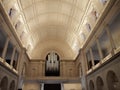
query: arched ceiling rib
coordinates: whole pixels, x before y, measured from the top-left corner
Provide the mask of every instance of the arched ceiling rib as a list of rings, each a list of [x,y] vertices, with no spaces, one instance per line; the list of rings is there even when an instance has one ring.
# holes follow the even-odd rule
[[[36,51],[37,52],[41,54],[40,60],[41,58],[42,60],[43,52],[46,53],[48,49],[49,50],[55,50],[59,53],[60,52],[62,52],[63,59],[67,59],[68,56],[67,53],[70,54],[71,57],[68,58],[75,59],[75,58],[77,55],[81,45],[81,40],[80,36],[79,36],[82,31],[80,30],[79,29],[81,22],[88,4],[89,0],[17,0],[19,8],[21,13],[19,14],[23,15],[24,21],[25,21],[24,23],[27,27],[27,31],[30,36],[28,37],[32,38],[31,45],[32,45],[32,49],[29,51],[30,55],[31,58],[38,58]],[[34,54],[32,53],[33,51],[34,53]],[[28,39],[29,41],[29,38]]]

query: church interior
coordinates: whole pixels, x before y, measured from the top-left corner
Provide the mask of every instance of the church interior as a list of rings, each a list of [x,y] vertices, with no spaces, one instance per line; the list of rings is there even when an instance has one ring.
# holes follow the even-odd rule
[[[120,36],[120,0],[0,0],[0,90],[120,90]]]

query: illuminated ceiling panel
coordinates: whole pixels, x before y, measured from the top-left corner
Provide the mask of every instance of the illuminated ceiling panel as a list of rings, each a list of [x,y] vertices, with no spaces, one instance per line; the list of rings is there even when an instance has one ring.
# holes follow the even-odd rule
[[[29,33],[30,33],[33,39],[34,42],[34,40],[36,41],[30,56],[32,57],[30,58],[38,58],[42,59],[42,57],[37,57],[41,55],[36,55],[39,54],[34,52],[37,52],[42,53],[42,52],[38,50],[45,50],[46,48],[46,51],[50,49],[50,50],[55,49],[59,54],[61,49],[62,54],[65,54],[63,58],[64,59],[68,59],[67,57],[70,55],[72,55],[72,57],[69,57],[69,59],[75,59],[75,58],[77,55],[81,45],[80,38],[78,32],[81,32],[78,29],[81,23],[82,18],[84,14],[86,7],[88,3],[88,0],[49,0],[18,0],[19,4],[19,5],[21,8],[22,13],[23,13],[27,23],[29,29]],[[67,50],[63,47],[69,47],[69,50]],[[65,56],[67,52],[68,54],[67,56]],[[49,44],[47,43],[48,41],[49,43]],[[46,43],[47,45],[47,46],[45,45]],[[64,42],[66,43],[63,43]],[[60,45],[57,45],[58,44]]]
[[[26,35],[28,35],[28,37],[25,37],[27,42],[32,48],[33,49],[30,49],[28,53],[31,59],[44,59],[43,54],[47,54],[47,52],[51,50],[55,50],[58,53],[62,53],[62,59],[69,59],[74,60],[78,54],[79,50],[81,47],[82,41],[80,37],[80,33],[82,32],[82,29],[80,29],[81,24],[87,7],[89,2],[89,0],[16,0],[18,4],[18,6],[20,10],[20,15],[22,15],[23,19],[23,21],[22,21],[25,26],[22,27],[25,28],[26,28]],[[28,44],[24,45],[28,48]]]

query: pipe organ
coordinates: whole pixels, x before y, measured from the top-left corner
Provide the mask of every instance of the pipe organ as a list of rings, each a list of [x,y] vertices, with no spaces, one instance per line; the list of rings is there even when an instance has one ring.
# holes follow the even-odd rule
[[[46,60],[46,74],[49,74],[51,75],[49,76],[54,76],[54,73],[56,77],[56,75],[59,71],[59,55],[58,57],[57,53],[53,52],[51,52],[47,55]],[[48,76],[50,75],[48,75],[46,75]]]

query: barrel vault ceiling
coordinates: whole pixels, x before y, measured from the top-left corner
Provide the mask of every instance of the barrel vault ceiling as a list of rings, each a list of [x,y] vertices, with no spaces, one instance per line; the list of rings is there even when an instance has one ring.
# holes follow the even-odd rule
[[[27,34],[24,39],[30,42],[31,48],[28,53],[31,59],[45,59],[46,54],[51,51],[55,51],[60,55],[61,59],[72,60],[74,60],[78,54],[80,47],[81,49],[82,43],[82,39],[81,32],[82,34],[81,24],[86,11],[89,0],[17,0],[13,0],[17,2],[21,17],[19,18],[23,18],[23,26],[25,26]]]

